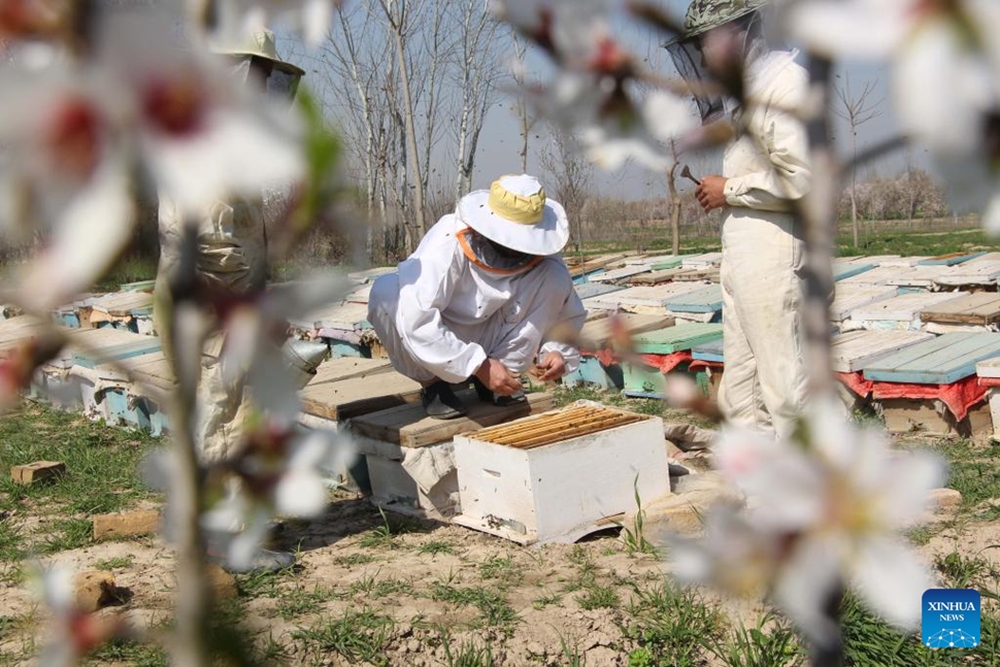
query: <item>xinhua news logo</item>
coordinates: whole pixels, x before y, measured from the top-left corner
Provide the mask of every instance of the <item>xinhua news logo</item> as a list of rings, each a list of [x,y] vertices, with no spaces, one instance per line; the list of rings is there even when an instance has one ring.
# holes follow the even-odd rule
[[[933,649],[961,648],[965,649],[977,647],[981,640],[980,632],[981,622],[980,604],[981,600],[979,592],[971,589],[928,589],[922,596],[922,637],[924,645]]]

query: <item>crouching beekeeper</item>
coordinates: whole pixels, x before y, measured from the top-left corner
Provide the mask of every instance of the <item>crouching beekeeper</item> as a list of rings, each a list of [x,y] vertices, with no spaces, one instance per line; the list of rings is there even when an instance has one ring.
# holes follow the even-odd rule
[[[422,403],[427,415],[441,419],[455,418],[466,411],[450,384],[474,381],[480,399],[501,404],[523,398],[520,375],[532,369],[541,381],[556,380],[579,366],[579,351],[563,341],[575,339],[587,316],[560,253],[569,238],[567,214],[558,203],[548,200],[538,180],[528,175],[501,177],[488,190],[473,192],[459,200],[455,213],[446,215],[431,228],[413,254],[399,265],[398,273],[382,276],[373,284],[369,304],[369,320],[387,350],[394,369],[422,384]]]

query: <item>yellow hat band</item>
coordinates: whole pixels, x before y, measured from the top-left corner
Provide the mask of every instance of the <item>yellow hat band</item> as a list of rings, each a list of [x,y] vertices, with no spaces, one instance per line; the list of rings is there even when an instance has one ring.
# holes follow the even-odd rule
[[[522,196],[511,192],[504,188],[498,179],[491,186],[487,204],[493,213],[507,220],[526,225],[535,225],[543,220],[546,196],[543,190],[529,196]]]

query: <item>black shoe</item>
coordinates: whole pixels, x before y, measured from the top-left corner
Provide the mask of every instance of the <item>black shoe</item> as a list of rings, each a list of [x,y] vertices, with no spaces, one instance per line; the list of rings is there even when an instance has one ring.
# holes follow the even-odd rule
[[[522,390],[510,396],[496,396],[493,401],[495,405],[502,407],[508,406],[526,401],[526,396]]]
[[[444,420],[457,418],[465,414],[465,408],[448,383],[439,381],[421,389],[421,401],[426,414],[431,418]]]
[[[488,403],[493,403],[495,397],[493,391],[488,388],[478,377],[473,376],[472,380],[475,390],[480,401]]]

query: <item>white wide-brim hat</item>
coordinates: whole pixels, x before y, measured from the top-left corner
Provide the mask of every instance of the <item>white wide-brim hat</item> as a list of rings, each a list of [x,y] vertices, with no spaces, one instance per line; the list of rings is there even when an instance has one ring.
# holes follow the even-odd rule
[[[305,71],[301,68],[280,58],[277,52],[275,34],[269,30],[260,30],[245,36],[241,40],[221,39],[212,44],[212,51],[221,55],[255,57],[271,62],[276,69],[294,76],[301,77],[305,75]]]
[[[490,190],[475,191],[463,197],[457,205],[457,217],[472,229],[494,242],[519,252],[540,256],[556,254],[564,248],[569,238],[569,224],[565,209],[557,202],[547,199],[544,190],[537,179],[528,175],[503,176],[492,184]]]

